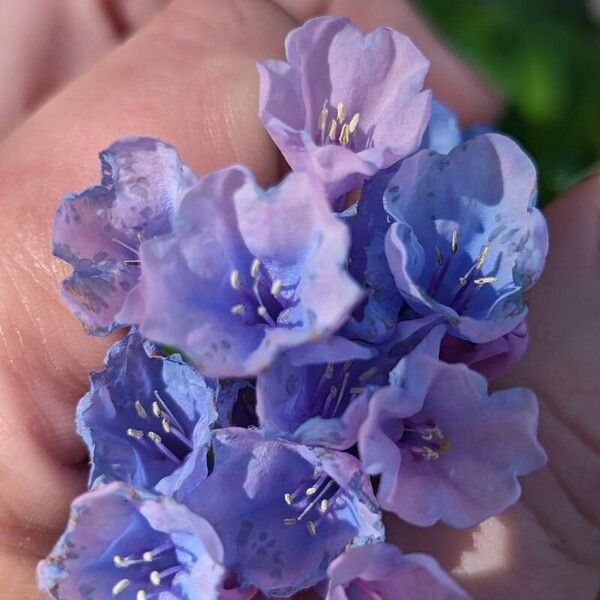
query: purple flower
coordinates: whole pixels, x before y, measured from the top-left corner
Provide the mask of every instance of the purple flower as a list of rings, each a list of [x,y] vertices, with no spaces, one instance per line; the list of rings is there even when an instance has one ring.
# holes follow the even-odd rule
[[[469,600],[468,596],[439,565],[436,560],[426,554],[403,554],[396,546],[381,543],[350,549],[335,559],[328,568],[329,584],[326,600]]]
[[[429,118],[431,93],[422,90],[429,63],[407,37],[386,27],[364,35],[345,18],[321,17],[310,20],[289,34],[285,42],[287,62],[269,60],[258,64],[260,79],[260,119],[294,171],[304,170],[323,183],[330,198],[334,199],[361,185],[364,180],[415,151],[419,146]]]
[[[174,148],[158,140],[147,138],[127,138],[115,143],[101,153],[101,185],[65,197],[57,212],[54,225],[53,253],[73,266],[73,274],[62,284],[62,296],[69,307],[83,323],[89,334],[105,335],[122,325],[130,323],[129,317],[139,309],[140,297],[135,291],[140,274],[138,251],[141,241],[170,232],[172,218],[182,193],[196,180],[190,170],[181,163]]]
[[[422,315],[435,314],[449,323],[452,335],[478,343],[494,340],[512,331],[527,314],[522,295],[538,278],[542,270],[548,246],[547,229],[543,216],[534,206],[536,191],[536,172],[532,162],[513,141],[498,134],[480,135],[462,144],[445,156],[429,151],[423,151],[404,161],[388,187],[385,196],[386,209],[395,221],[386,236],[386,254],[399,291],[415,311]]]
[[[258,186],[250,172],[242,166],[234,166],[206,176],[183,198],[172,235],[148,241],[141,247],[142,279],[145,309],[141,324],[141,332],[150,339],[175,346],[188,354],[202,372],[210,377],[238,377],[254,374],[268,367],[281,350],[299,347],[326,337],[338,329],[361,296],[361,288],[347,275],[346,266],[349,237],[347,229],[333,214],[326,200],[307,174],[293,172],[279,186],[265,191]]]
[[[156,488],[165,493],[187,477],[189,471],[196,470],[196,478],[206,474],[204,457],[209,440],[209,428],[217,419],[214,386],[207,383],[192,366],[184,363],[178,355],[162,356],[133,329],[128,336],[111,347],[105,360],[105,369],[91,375],[91,390],[81,399],[77,412],[77,430],[87,445],[91,459],[90,485],[113,480],[120,480],[141,488],[150,489]]]
[[[502,337],[486,343],[478,344],[448,335],[442,341],[440,352],[440,357],[443,361],[451,363],[462,363],[481,374],[489,380],[495,379],[509,372],[522,358],[527,347],[528,339],[528,334],[525,322],[521,322],[515,329]]]
[[[154,495],[120,483],[113,483],[80,496],[72,504],[70,520],[66,530],[48,557],[38,565],[38,580],[40,588],[58,600],[105,600],[110,597],[128,600],[141,600],[158,597],[173,600],[217,600],[225,572],[223,565],[223,548],[218,536],[208,522],[168,497]]]
[[[359,461],[349,454],[304,446],[274,439],[265,439],[256,431],[232,428],[214,431],[214,468],[209,477],[178,499],[210,521],[222,540],[225,550],[225,566],[232,570],[242,587],[255,586],[268,596],[286,596],[317,583],[325,578],[328,565],[348,544],[359,545],[381,540],[383,533],[380,513],[373,495],[369,479],[362,473]]]
[[[416,525],[429,526],[440,520],[454,527],[468,527],[496,514],[516,502],[520,494],[520,486],[517,478],[545,465],[546,456],[536,437],[538,410],[535,395],[525,388],[516,388],[488,394],[486,379],[463,365],[450,365],[437,360],[443,326],[432,331],[414,351],[401,360],[390,376],[390,385],[377,391],[371,398],[368,415],[359,432],[359,451],[366,473],[381,475],[378,497],[381,507]]]
[[[355,345],[356,353],[340,359],[332,359],[328,362],[317,362],[313,364],[295,365],[284,356],[268,370],[258,376],[256,384],[257,410],[260,424],[266,435],[276,434],[300,444],[345,450],[356,444],[359,427],[366,418],[369,400],[377,388],[388,385],[389,373],[404,353],[403,340],[394,340],[388,344],[380,346],[378,352],[372,347]]]

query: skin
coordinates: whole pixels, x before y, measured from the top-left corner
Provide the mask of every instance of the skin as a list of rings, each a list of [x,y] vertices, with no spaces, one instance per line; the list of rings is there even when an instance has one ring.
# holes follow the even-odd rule
[[[409,34],[433,61],[429,86],[460,115],[463,124],[492,120],[501,108],[499,95],[446,49],[412,8],[401,0],[370,0],[368,12],[360,0],[315,1],[309,0],[172,0],[132,0],[128,3],[71,0],[0,0],[0,37],[14,40],[1,64],[0,135],[0,239],[0,577],[3,597],[37,599],[33,570],[63,529],[70,500],[85,488],[86,456],[73,428],[74,403],[86,391],[88,371],[99,368],[110,339],[89,338],[59,300],[56,288],[69,269],[50,255],[51,222],[60,196],[97,182],[97,152],[113,140],[131,134],[156,136],[176,145],[184,161],[200,174],[240,161],[253,169],[262,183],[275,182],[280,171],[280,158],[256,116],[258,88],[254,60],[282,56],[285,33],[308,16],[325,13],[344,14],[366,29],[385,23]],[[471,530],[458,531],[442,526],[419,530],[389,519],[389,534],[404,550],[432,552],[477,599],[592,599],[600,583],[598,575],[600,502],[599,419],[600,372],[596,352],[600,335],[600,177],[588,179],[551,204],[547,211],[552,247],[545,274],[529,297],[531,344],[524,362],[500,385],[529,385],[539,394],[541,414],[540,435],[550,457],[549,467],[523,480],[523,498],[515,507]]]

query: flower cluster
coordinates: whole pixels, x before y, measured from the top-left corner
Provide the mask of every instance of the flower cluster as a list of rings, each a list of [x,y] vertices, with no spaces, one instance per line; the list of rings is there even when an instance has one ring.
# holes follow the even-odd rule
[[[89,491],[74,501],[68,528],[38,569],[40,587],[58,600],[143,599],[224,600],[289,597],[310,586],[328,600],[462,599],[469,598],[430,556],[403,553],[385,542],[382,510],[423,528],[441,522],[460,528],[472,526],[516,503],[520,493],[518,477],[543,466],[547,457],[536,439],[537,405],[534,393],[522,387],[489,393],[488,380],[506,371],[522,356],[527,340],[524,293],[540,276],[547,250],[546,224],[536,206],[536,169],[515,141],[494,133],[471,134],[461,131],[454,116],[422,88],[429,63],[406,37],[386,27],[364,35],[344,18],[312,18],[286,39],[287,60],[260,63],[260,119],[292,169],[276,187],[262,190],[248,169],[238,164],[197,178],[169,145],[151,138],[125,138],[101,153],[102,184],[63,199],[54,224],[54,253],[74,267],[62,288],[63,297],[91,335],[103,335],[121,327],[130,329],[108,352],[103,370],[91,375],[91,389],[79,402],[76,427],[88,448],[91,465]]]

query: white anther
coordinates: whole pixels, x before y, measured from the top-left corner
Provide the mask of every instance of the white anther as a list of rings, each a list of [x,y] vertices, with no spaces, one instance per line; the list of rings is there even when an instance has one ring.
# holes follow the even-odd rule
[[[140,401],[136,400],[134,404],[134,405],[136,412],[140,418],[145,419],[147,418],[147,413],[144,407]]]
[[[355,113],[348,125],[350,134],[354,133],[358,125],[360,117],[360,113]]]
[[[378,372],[378,366],[374,366],[369,369],[368,369],[361,374],[359,376],[359,380],[362,384],[363,383],[372,377]]]
[[[270,291],[271,295],[275,296],[276,295],[281,291],[282,285],[283,285],[281,279],[277,279],[272,282],[272,283]]]
[[[161,577],[159,572],[155,570],[150,573],[149,578],[151,583],[156,587],[158,587],[161,583]]]
[[[482,247],[475,267],[476,269],[480,269],[482,266],[489,251],[489,244],[488,246],[487,244]]]
[[[160,435],[152,431],[151,431],[147,433],[147,436],[150,440],[156,444],[160,444],[162,443],[162,439]]]
[[[245,308],[244,304],[240,303],[233,305],[230,310],[231,310],[231,314],[236,315],[240,315],[244,314],[245,310]]]
[[[284,496],[284,500],[289,506],[293,505],[293,499],[291,494],[289,493],[285,493]]]
[[[113,556],[113,562],[116,567],[119,568],[125,568],[129,566],[130,564],[129,560],[118,555]]]
[[[296,524],[297,520],[294,518],[284,518],[283,521],[284,525],[288,526],[292,526]]]
[[[311,496],[315,494],[318,490],[319,489],[315,486],[311,486],[306,490],[306,494],[307,496]]]
[[[331,379],[333,375],[334,369],[334,364],[332,363],[328,363],[325,370],[325,378],[327,379]]]
[[[157,401],[153,401],[152,406],[152,411],[154,416],[158,418],[162,417],[162,411],[158,402]]]
[[[458,230],[454,230],[452,233],[451,244],[451,249],[452,253],[456,253],[456,252],[458,248]]]
[[[331,141],[334,141],[336,138],[337,126],[337,122],[334,120],[332,120],[329,127],[328,136]]]
[[[161,422],[162,427],[165,433],[167,433],[167,434],[171,432],[171,425],[167,418],[163,418]]]
[[[328,509],[329,503],[328,499],[324,499],[321,501],[320,508],[321,513],[326,513]]]
[[[347,145],[349,143],[350,139],[350,133],[348,124],[344,123],[342,126],[340,134],[338,139],[339,143],[343,145]]]
[[[474,281],[475,284],[481,286],[487,284],[495,283],[497,281],[497,277],[489,276],[487,277],[476,278]]]
[[[150,551],[145,551],[142,556],[142,560],[149,563],[152,562],[154,557],[152,552]]]
[[[306,523],[306,525],[307,529],[312,536],[316,536],[316,526],[314,522],[310,520]]]
[[[141,430],[132,428],[128,428],[125,433],[130,437],[132,437],[136,439],[142,439],[144,434],[145,433]]]
[[[237,269],[230,272],[230,283],[231,287],[235,290],[239,290],[241,286],[240,274],[238,270]]]
[[[263,305],[259,305],[257,308],[257,314],[262,317],[264,317],[266,316],[268,312],[265,306]]]
[[[323,132],[326,128],[329,112],[327,108],[327,101],[324,101],[322,110],[319,117],[318,124],[318,130]]]
[[[115,597],[129,587],[130,583],[130,579],[122,579],[115,583],[112,589],[112,596]]]
[[[146,592],[143,590],[138,590],[136,594],[136,600],[146,600]]]
[[[251,264],[250,271],[251,277],[256,278],[259,274],[261,263],[260,259],[256,258],[254,258]]]
[[[340,102],[337,106],[337,119],[340,124],[342,124],[345,120],[346,116],[346,112],[344,103]]]

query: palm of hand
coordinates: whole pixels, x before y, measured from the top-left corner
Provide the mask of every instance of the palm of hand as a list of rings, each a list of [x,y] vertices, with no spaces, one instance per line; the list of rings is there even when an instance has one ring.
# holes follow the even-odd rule
[[[88,371],[99,366],[107,341],[87,338],[69,313],[59,304],[56,289],[66,270],[49,256],[49,234],[56,201],[68,188],[77,189],[94,181],[94,154],[115,138],[134,133],[152,134],[177,144],[185,160],[201,173],[234,161],[249,163],[264,181],[275,178],[279,159],[255,117],[256,93],[253,59],[280,55],[281,40],[294,21],[271,2],[231,3],[179,1],[147,28],[58,96],[0,146],[0,201],[4,212],[0,225],[0,463],[0,579],[8,598],[35,598],[32,570],[63,527],[68,502],[84,487],[85,455],[72,429],[73,404],[86,388]],[[597,420],[599,415],[600,376],[595,352],[600,334],[600,319],[596,318],[600,301],[600,181],[597,177],[577,187],[547,210],[552,246],[546,273],[530,297],[531,348],[523,362],[503,385],[530,385],[538,394],[541,406],[541,437],[550,457],[549,467],[525,479],[523,499],[512,509],[470,531],[456,531],[443,526],[422,530],[389,521],[390,537],[404,549],[432,552],[476,598],[592,598],[597,586],[598,528],[600,498]],[[468,121],[488,117],[494,104],[486,90],[432,39],[406,4],[397,0],[378,0],[367,18],[351,0],[341,0],[330,7],[370,27],[380,21],[407,29],[435,58],[431,86]],[[277,3],[300,19],[307,16],[310,4],[286,0]],[[462,97],[446,76],[453,69],[455,77],[474,87]]]

